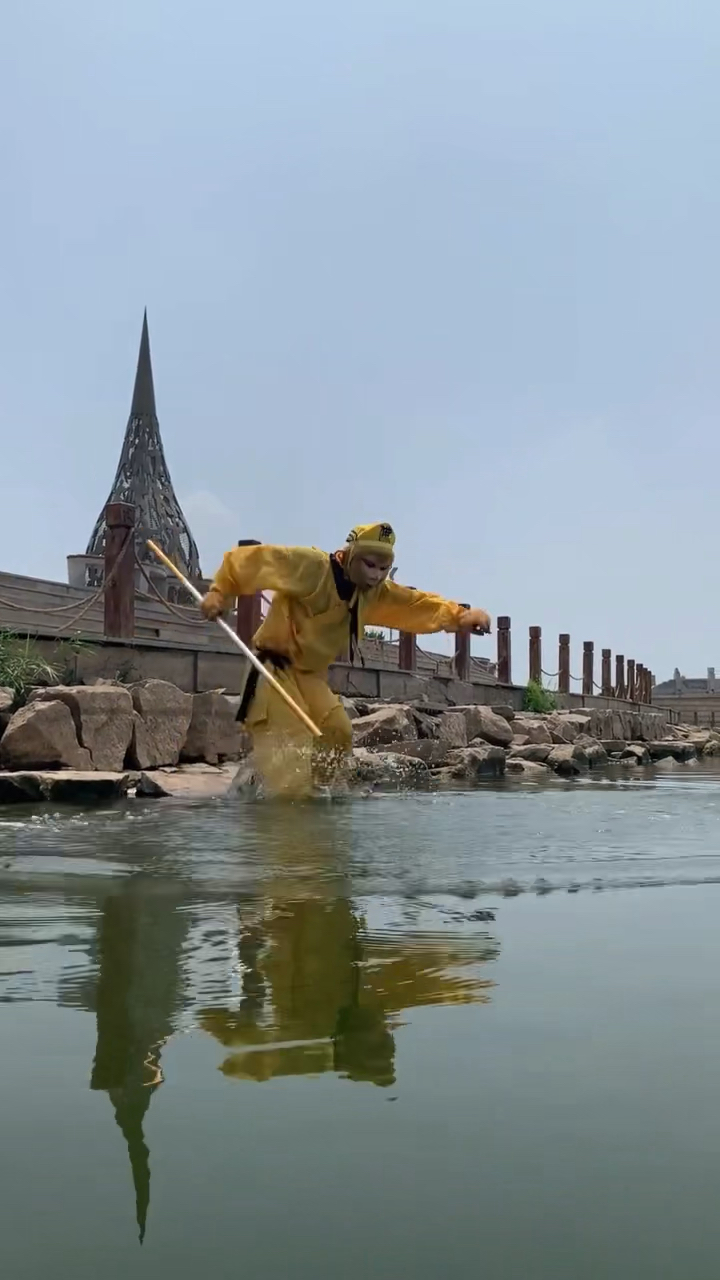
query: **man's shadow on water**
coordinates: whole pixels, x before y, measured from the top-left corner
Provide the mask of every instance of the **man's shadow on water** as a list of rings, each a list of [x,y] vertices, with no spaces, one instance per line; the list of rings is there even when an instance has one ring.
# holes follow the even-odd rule
[[[228,953],[236,955],[235,972],[228,967],[225,999],[213,979],[213,1002],[191,1010],[198,1025],[232,1051],[219,1068],[226,1076],[249,1082],[333,1072],[348,1080],[388,1087],[396,1083],[395,1035],[406,1010],[433,1005],[485,1003],[490,999],[492,981],[479,975],[477,965],[497,958],[499,944],[484,927],[454,934],[445,922],[422,930],[404,912],[391,926],[372,928],[372,898],[364,915],[353,899],[351,877],[353,846],[350,808],[328,805],[320,817],[317,805],[246,805],[237,822],[237,856],[253,868],[242,892],[199,895],[197,882],[162,882],[156,859],[152,876],[139,871],[118,882],[98,900],[97,929],[91,952],[96,962],[96,981],[85,986],[80,1004],[96,1013],[97,1040],[89,1087],[107,1093],[127,1149],[134,1188],[139,1239],[144,1239],[150,1207],[150,1152],[144,1128],[153,1095],[163,1082],[161,1054],[190,1005],[193,959],[192,934],[201,908],[204,929],[216,903],[225,929],[229,896],[232,906]]]

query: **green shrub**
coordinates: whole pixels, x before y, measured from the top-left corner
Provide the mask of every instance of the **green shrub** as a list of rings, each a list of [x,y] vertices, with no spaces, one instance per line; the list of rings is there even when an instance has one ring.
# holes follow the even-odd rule
[[[16,707],[22,705],[33,687],[40,685],[49,685],[58,683],[60,671],[59,667],[46,660],[33,640],[28,637],[20,637],[11,631],[0,631],[0,687],[6,687],[12,690]]]
[[[548,713],[556,709],[556,700],[551,691],[545,689],[540,682],[531,680],[526,687],[524,695],[523,710],[540,714]]]

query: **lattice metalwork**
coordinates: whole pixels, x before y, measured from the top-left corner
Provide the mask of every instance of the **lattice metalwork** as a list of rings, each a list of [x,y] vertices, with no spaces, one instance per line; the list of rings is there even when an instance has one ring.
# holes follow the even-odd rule
[[[146,544],[148,538],[155,540],[192,581],[202,577],[198,549],[175,494],[164,453],[156,410],[147,320],[145,313],[132,403],[119,464],[108,502],[126,502],[134,505],[137,513],[136,549],[139,560],[155,562]],[[103,557],[105,550],[106,528],[104,507],[94,528],[85,554]]]

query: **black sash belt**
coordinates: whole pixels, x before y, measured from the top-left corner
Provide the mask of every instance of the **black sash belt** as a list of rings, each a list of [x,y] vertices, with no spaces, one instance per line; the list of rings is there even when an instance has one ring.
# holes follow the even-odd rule
[[[255,696],[260,675],[256,667],[251,665],[248,675],[236,717],[237,722],[243,723],[246,719]],[[291,665],[291,660],[287,655],[268,650],[260,649],[256,656],[263,666],[270,664],[281,671]]]

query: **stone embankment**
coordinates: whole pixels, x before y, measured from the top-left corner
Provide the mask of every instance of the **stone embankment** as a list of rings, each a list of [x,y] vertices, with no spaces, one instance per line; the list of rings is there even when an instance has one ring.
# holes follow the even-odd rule
[[[510,707],[454,707],[424,705],[375,707],[358,701],[344,703],[353,720],[355,770],[364,781],[388,782],[404,773],[438,787],[472,783],[478,779],[512,776],[540,782],[555,775],[568,778],[614,766],[629,770],[666,761],[686,763],[701,756],[720,754],[720,733],[681,726],[668,726],[663,715],[646,708],[635,712],[612,710],[557,711],[545,715],[513,711]]]
[[[89,686],[39,688],[31,693],[26,704],[15,710],[12,691],[0,689],[0,803],[39,801],[105,801],[128,796],[220,796],[240,781],[253,782],[248,739],[235,720],[238,700],[218,691],[189,695],[165,681],[149,680],[130,686],[102,682]],[[573,777],[610,767],[628,770],[720,754],[720,733],[683,726],[668,726],[662,714],[645,709],[634,712],[615,710],[557,711],[547,715],[514,712],[510,707],[381,704],[344,698],[353,726],[352,781],[363,787],[467,787],[486,779],[509,777],[530,782]]]

